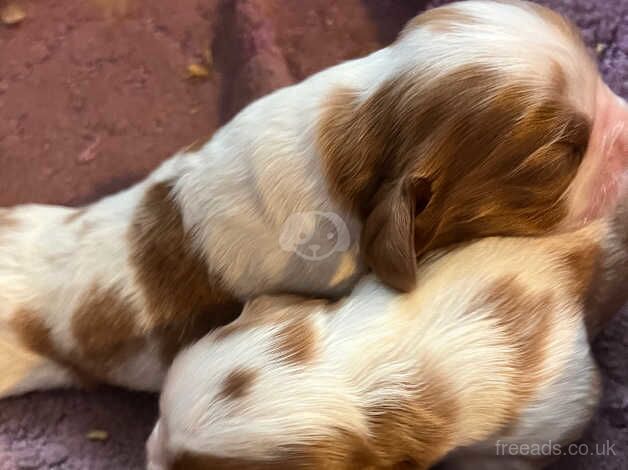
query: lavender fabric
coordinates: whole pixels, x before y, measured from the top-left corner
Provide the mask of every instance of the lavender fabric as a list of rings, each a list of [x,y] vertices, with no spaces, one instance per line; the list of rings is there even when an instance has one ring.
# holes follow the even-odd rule
[[[59,391],[33,394],[0,402],[0,470],[33,469],[85,470],[140,469],[144,464],[144,444],[157,414],[156,396],[105,388],[93,392]],[[598,412],[582,441],[588,445],[589,452],[603,451],[602,445],[608,442],[612,446],[605,455],[565,456],[552,469],[628,469],[628,310],[624,310],[611,323],[595,344],[595,353],[604,373],[604,396]],[[571,18],[582,30],[586,41],[598,55],[602,73],[610,87],[628,99],[628,0],[544,0],[540,2],[556,9]],[[442,1],[425,2],[421,1],[362,0],[365,9],[372,15],[380,15],[373,20],[381,30],[381,37],[388,41],[399,27],[401,15],[411,15],[426,7],[446,3]],[[260,38],[273,37],[273,22],[262,17],[264,9],[249,9],[247,14],[252,16],[241,22],[238,34],[248,34],[241,29],[250,26]],[[267,55],[275,60],[282,54],[273,44],[266,46],[265,39],[256,42],[248,52],[264,63],[265,46],[274,49]],[[89,439],[88,434],[93,430],[106,431],[106,438],[99,440]],[[268,73],[274,80],[272,70],[252,66],[251,73]],[[285,3],[293,9],[305,8],[307,1]],[[311,0],[320,6],[326,2]],[[251,81],[260,80],[259,76],[252,76]],[[336,2],[328,0],[330,7]],[[322,44],[315,47],[332,47]],[[308,34],[305,27],[301,34]]]

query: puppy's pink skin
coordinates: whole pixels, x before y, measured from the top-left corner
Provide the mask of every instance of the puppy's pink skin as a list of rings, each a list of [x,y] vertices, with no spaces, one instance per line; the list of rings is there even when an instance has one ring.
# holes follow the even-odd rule
[[[593,128],[588,147],[584,157],[581,171],[574,181],[570,193],[572,212],[567,224],[583,225],[594,219],[609,213],[613,210],[619,197],[626,189],[628,178],[628,103],[622,98],[613,93],[606,84],[599,80],[596,88]]]

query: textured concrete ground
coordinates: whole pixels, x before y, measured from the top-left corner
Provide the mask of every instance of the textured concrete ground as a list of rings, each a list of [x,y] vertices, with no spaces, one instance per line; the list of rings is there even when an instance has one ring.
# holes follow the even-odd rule
[[[15,0],[27,14],[23,22],[11,27],[0,25],[0,206],[34,201],[77,205],[125,187],[139,179],[176,150],[212,132],[249,101],[283,85],[293,83],[318,70],[345,59],[362,55],[392,40],[405,21],[420,10],[446,1],[382,0],[116,0],[122,8],[109,14],[97,5],[105,0],[65,0],[59,1]],[[91,393],[59,392],[36,394],[0,403],[0,470],[29,469],[140,469],[143,464],[143,444],[157,412],[155,397],[107,389]],[[617,455],[564,458],[559,468],[596,469],[628,469],[628,312],[623,312],[608,329],[596,346],[597,356],[605,371],[605,396],[600,410],[585,439],[591,451],[609,439]],[[603,74],[613,89],[628,98],[628,0],[543,0],[577,22],[591,48],[597,48]],[[205,65],[210,73],[207,79],[188,79],[186,69],[191,64]],[[107,430],[107,440],[88,440],[87,433],[93,430]]]

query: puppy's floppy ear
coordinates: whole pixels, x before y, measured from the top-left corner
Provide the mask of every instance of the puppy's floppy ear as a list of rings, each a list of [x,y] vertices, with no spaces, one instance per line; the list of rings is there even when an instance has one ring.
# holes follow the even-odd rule
[[[431,185],[427,179],[408,176],[401,180],[388,184],[384,184],[376,194],[365,222],[362,234],[361,246],[367,263],[379,278],[388,285],[404,292],[408,292],[414,288],[416,281],[415,218],[419,212],[425,209],[431,198]]]

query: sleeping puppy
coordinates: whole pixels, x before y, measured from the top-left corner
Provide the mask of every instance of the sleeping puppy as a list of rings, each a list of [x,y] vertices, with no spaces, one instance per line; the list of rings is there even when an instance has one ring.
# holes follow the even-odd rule
[[[55,386],[103,382],[144,390],[158,390],[171,359],[180,348],[239,315],[242,302],[263,293],[295,293],[333,298],[347,294],[361,276],[371,269],[386,285],[406,292],[416,284],[416,257],[447,245],[490,235],[537,235],[580,224],[605,212],[613,205],[626,161],[628,107],[604,85],[576,30],[556,13],[527,2],[468,1],[428,11],[410,22],[395,43],[364,58],[343,63],[319,73],[297,85],[281,89],[247,107],[209,141],[170,158],[143,181],[125,191],[79,209],[28,204],[0,212],[0,397]]]
[[[599,396],[599,375],[589,349],[589,339],[628,298],[628,199],[608,222],[598,222],[572,232],[536,238],[489,238],[460,246],[448,253],[430,256],[420,263],[417,287],[405,295],[387,288],[372,275],[361,281],[350,296],[337,304],[267,296],[248,302],[240,319],[210,334],[177,356],[167,377],[160,403],[161,415],[147,445],[149,470],[316,470],[428,468],[449,454],[454,468],[485,469],[522,469],[539,467],[544,463],[515,457],[496,457],[496,445],[566,443],[576,439],[592,414]]]

